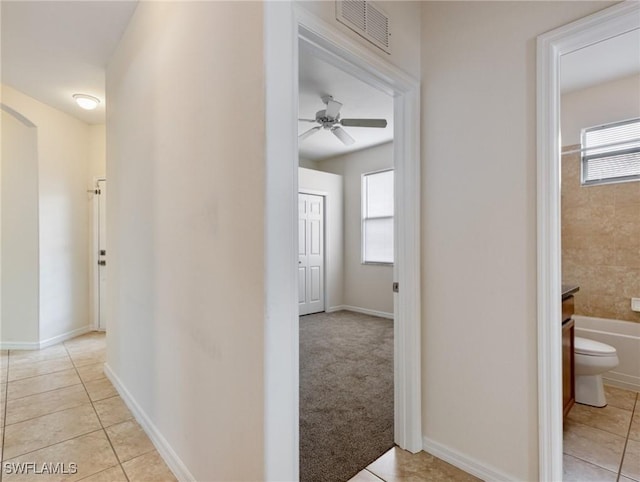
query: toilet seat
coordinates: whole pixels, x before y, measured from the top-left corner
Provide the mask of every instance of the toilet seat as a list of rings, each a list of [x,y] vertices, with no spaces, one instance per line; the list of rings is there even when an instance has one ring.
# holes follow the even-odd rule
[[[589,339],[579,337],[575,337],[574,342],[574,353],[582,355],[606,357],[604,356],[615,356],[617,353],[615,348],[609,345]]]

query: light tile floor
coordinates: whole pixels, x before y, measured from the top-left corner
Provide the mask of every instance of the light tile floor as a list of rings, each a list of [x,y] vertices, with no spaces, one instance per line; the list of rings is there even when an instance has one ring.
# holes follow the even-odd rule
[[[3,461],[0,481],[57,480],[118,481],[172,481],[176,480],[103,372],[105,356],[105,337],[103,333],[93,332],[39,351],[1,351],[0,356],[0,452]],[[598,409],[576,404],[564,424],[564,481],[599,481],[640,482],[640,402],[638,393],[606,386],[608,407]],[[352,478],[351,482],[370,482],[406,480],[443,480],[470,481],[478,479],[427,453],[411,454],[398,448],[393,448]],[[77,473],[61,476],[8,473],[22,463],[35,463],[41,472],[44,464],[65,464],[63,468],[70,469],[70,464],[77,464]]]
[[[608,405],[602,408],[596,408],[578,404],[574,405],[564,423],[564,482],[572,481],[625,482],[640,481],[640,397],[638,393],[609,386],[605,386]]]
[[[604,482],[640,482],[640,394],[606,385],[608,406],[600,409],[576,404],[569,414],[564,427],[564,481],[587,482],[591,481]],[[424,452],[413,454],[395,447],[357,474],[350,482],[434,481],[469,481],[478,479],[435,457]]]
[[[464,482],[481,480],[423,451],[416,454],[412,454],[395,446],[353,477],[349,482],[378,482],[383,481],[388,482],[409,481],[413,482],[428,481],[449,481]]]
[[[79,480],[99,482],[172,481],[176,480],[103,372],[106,344],[104,333],[93,332],[39,351],[0,351],[0,450],[2,458],[0,481],[57,480]],[[59,464],[58,468],[73,472],[71,464],[76,464],[77,473],[63,475],[34,475],[33,466],[22,465],[23,469],[29,467],[30,473],[15,473],[19,463],[35,465],[39,472]]]

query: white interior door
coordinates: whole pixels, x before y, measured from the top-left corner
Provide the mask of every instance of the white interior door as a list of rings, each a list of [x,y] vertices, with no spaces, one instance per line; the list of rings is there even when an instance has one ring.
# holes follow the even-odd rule
[[[324,311],[324,259],[325,255],[324,244],[324,197],[316,195],[299,193],[299,314],[302,315]]]
[[[98,285],[98,330],[106,330],[107,321],[106,314],[106,278],[107,274],[106,257],[107,253],[106,240],[106,180],[100,180],[98,183],[97,197],[98,197]]]

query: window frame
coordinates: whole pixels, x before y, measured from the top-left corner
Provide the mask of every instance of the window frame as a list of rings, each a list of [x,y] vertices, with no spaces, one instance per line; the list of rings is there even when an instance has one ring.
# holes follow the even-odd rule
[[[640,157],[640,146],[630,148],[614,150],[604,153],[588,155],[588,151],[599,148],[595,147],[586,147],[586,134],[590,132],[612,128],[623,125],[636,123],[640,125],[640,117],[607,123],[581,129],[580,138],[580,184],[585,187],[608,184],[613,184],[629,182],[640,181],[640,174],[628,176],[612,177],[594,180],[586,180],[585,175],[587,170],[586,167],[590,160],[606,157],[611,157],[617,155],[632,154],[637,153]],[[623,144],[627,142],[632,142],[640,140],[636,137],[627,141],[623,141],[615,144]]]
[[[360,239],[361,261],[361,265],[384,266],[394,266],[395,260],[395,169],[392,167],[362,173],[360,185],[361,189],[360,195],[361,201],[360,223],[361,235]],[[389,219],[393,220],[394,231],[392,235],[394,244],[393,257],[393,261],[389,262],[381,261],[367,261],[365,258],[366,241],[365,236],[365,222],[370,219]],[[368,193],[365,192],[366,180],[367,176],[383,173],[386,172],[393,172],[394,184],[393,182],[394,209],[393,214],[389,216],[377,216],[367,217],[365,216]]]

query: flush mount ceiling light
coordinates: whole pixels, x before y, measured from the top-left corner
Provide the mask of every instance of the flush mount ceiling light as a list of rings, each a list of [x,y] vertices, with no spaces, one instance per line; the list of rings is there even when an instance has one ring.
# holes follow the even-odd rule
[[[97,107],[100,102],[98,98],[88,95],[82,94],[74,94],[73,97],[78,105],[82,108],[86,110],[93,110]]]

